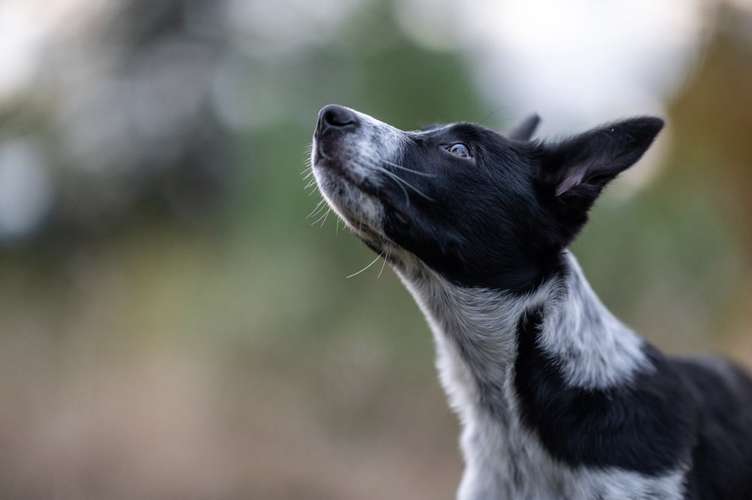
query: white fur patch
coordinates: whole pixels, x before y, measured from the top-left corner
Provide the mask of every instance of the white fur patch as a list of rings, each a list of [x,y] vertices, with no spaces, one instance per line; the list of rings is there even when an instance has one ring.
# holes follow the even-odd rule
[[[624,325],[603,305],[586,280],[578,263],[572,254],[567,252],[567,257],[570,274],[562,287],[562,295],[546,307],[543,327],[539,337],[539,346],[557,360],[566,382],[571,386],[589,389],[601,389],[630,382],[634,372],[647,370],[651,368],[643,350],[643,340]]]

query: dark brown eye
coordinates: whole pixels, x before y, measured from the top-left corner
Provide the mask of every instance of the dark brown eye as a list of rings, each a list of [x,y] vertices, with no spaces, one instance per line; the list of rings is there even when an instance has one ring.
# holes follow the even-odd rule
[[[469,148],[465,144],[459,143],[448,145],[443,148],[447,151],[453,155],[464,159],[468,159],[472,158]]]

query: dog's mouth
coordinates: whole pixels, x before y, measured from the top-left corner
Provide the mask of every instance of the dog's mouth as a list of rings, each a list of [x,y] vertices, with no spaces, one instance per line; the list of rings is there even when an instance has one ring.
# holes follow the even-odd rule
[[[353,172],[352,164],[358,164],[357,160],[341,159],[328,155],[323,151],[320,143],[316,143],[313,149],[314,150],[313,167],[321,171],[325,171],[347,183],[366,194],[380,200],[379,191],[371,180],[367,177],[361,176],[359,179]]]
[[[351,229],[360,237],[368,242],[376,242],[384,239],[383,226],[384,213],[387,207],[377,180],[361,168],[361,162],[351,157],[346,153],[314,139],[312,151],[313,172],[320,191],[329,205],[344,222]]]

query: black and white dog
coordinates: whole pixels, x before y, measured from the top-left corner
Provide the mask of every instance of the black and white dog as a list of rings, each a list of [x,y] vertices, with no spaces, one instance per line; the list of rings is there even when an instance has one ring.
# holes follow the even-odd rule
[[[662,127],[660,118],[642,117],[609,124],[555,143],[530,141],[539,119],[533,116],[506,136],[473,124],[460,123],[406,132],[348,108],[331,105],[320,110],[313,140],[313,172],[324,198],[359,238],[388,261],[417,301],[434,333],[441,381],[464,427],[461,441],[466,467],[457,497],[462,500],[529,499],[704,499],[752,499],[752,381],[736,367],[721,359],[676,360],[661,353],[614,317],[593,292],[568,247],[586,222],[589,209],[608,182],[640,159]]]

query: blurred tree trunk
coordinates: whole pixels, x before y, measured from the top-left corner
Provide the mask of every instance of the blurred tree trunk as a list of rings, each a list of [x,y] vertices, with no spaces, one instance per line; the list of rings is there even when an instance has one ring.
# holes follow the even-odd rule
[[[723,342],[734,350],[734,354],[752,360],[752,335],[743,335],[751,332],[752,290],[749,284],[752,279],[752,130],[752,39],[748,33],[752,18],[746,13],[725,5],[721,10],[717,29],[698,70],[671,107],[672,124],[677,144],[688,145],[681,150],[672,152],[677,168],[668,175],[694,182],[703,189],[712,190],[737,234],[743,257],[743,274],[738,277],[739,292],[730,296],[738,297],[736,303],[730,303],[726,314],[729,322],[723,330],[734,333]]]

